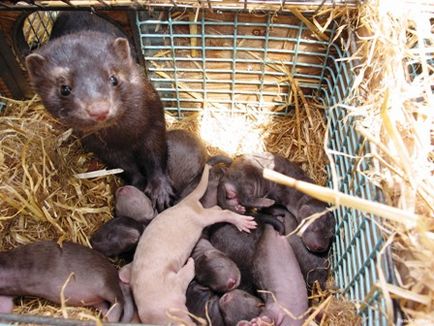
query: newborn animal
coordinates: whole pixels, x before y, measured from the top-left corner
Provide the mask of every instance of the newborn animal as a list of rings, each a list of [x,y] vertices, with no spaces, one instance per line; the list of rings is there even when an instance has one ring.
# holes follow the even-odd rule
[[[257,228],[249,233],[240,233],[234,226],[227,224],[217,224],[209,228],[209,241],[214,247],[227,255],[230,259],[236,263],[241,273],[241,279],[239,288],[253,294],[257,292],[253,284],[252,274],[251,270],[252,266],[252,262],[255,255],[256,245],[261,236],[263,229],[263,225],[259,224]]]
[[[236,263],[241,272],[241,279],[240,288],[249,292],[250,293],[256,293],[253,283],[252,275],[251,271],[252,267],[252,262],[256,254],[256,247],[264,229],[264,224],[271,224],[280,233],[284,234],[284,226],[282,221],[280,221],[275,217],[258,212],[252,214],[259,225],[259,227],[249,233],[240,233],[231,224],[217,224],[210,227],[207,233],[210,241],[213,246],[227,255],[232,260]]]
[[[225,325],[219,306],[219,296],[207,287],[200,284],[193,280],[189,285],[187,289],[186,296],[186,305],[189,312],[197,317],[200,317],[207,321],[207,316],[209,317],[210,321],[213,326],[225,326]]]
[[[214,165],[211,169],[209,175],[208,187],[204,195],[200,200],[204,208],[209,208],[217,205],[217,190],[219,182],[221,178],[224,174],[225,168],[220,165]]]
[[[153,208],[150,200],[144,193],[134,186],[124,186],[117,189],[115,197],[115,216],[119,216],[105,224],[92,236],[91,241],[92,247],[97,250],[110,257],[126,254],[127,261],[131,259],[129,253],[134,253],[137,243],[145,225],[146,225],[154,218],[157,213]],[[200,201],[205,204],[203,208],[208,208],[217,204],[217,188],[218,180],[214,180],[213,173],[214,169],[221,169],[220,167],[215,166],[211,169],[207,191]],[[173,155],[169,158],[169,167],[174,166],[168,170],[173,170],[175,166],[182,166],[180,161],[176,165],[177,156]],[[180,133],[168,131],[168,137],[174,142],[169,142],[169,149],[176,143],[174,135]],[[185,135],[179,139],[191,137]],[[187,194],[191,192],[195,188],[192,188]],[[180,159],[184,160],[182,154]],[[178,190],[178,185],[174,187]],[[202,164],[201,169],[204,169]],[[194,172],[190,177],[195,174]],[[188,175],[188,173],[183,174]]]
[[[157,214],[153,207],[150,199],[139,189],[133,186],[126,185],[117,189],[115,195],[115,212],[116,216],[122,216],[131,218],[138,222],[148,224]]]
[[[237,266],[229,257],[219,250],[212,246],[208,240],[201,238],[196,245],[191,256],[194,260],[195,272],[195,278],[199,283],[208,287],[214,291],[222,293],[235,289],[239,285],[241,276],[240,271]]]
[[[227,326],[236,326],[240,321],[245,320],[249,320],[256,317],[260,315],[264,307],[264,303],[258,298],[242,290],[237,289],[232,291],[228,292],[221,297],[219,301],[219,306],[222,313],[223,318]]]
[[[189,316],[185,305],[186,299],[185,295],[188,285],[194,277],[194,262],[192,258],[188,258],[201,235],[203,228],[214,223],[223,222],[233,223],[240,230],[248,231],[254,228],[256,224],[251,217],[239,215],[230,211],[225,211],[217,207],[207,209],[203,208],[199,200],[206,191],[210,166],[206,165],[199,185],[193,192],[176,205],[164,211],[155,217],[145,230],[141,237],[132,263],[130,275],[130,283],[137,307],[140,319],[143,323],[166,324],[172,321],[182,322],[188,325],[193,325],[193,322]]]
[[[41,241],[21,246],[9,251],[0,253],[0,293],[4,298],[9,297],[11,310],[13,297],[27,295],[41,297],[56,303],[60,303],[62,286],[67,282],[69,276],[73,274],[64,290],[64,296],[68,305],[75,306],[92,306],[102,308],[105,313],[111,307],[107,316],[108,320],[113,322],[120,321],[127,322],[131,320],[134,310],[132,299],[128,294],[128,288],[120,284],[117,271],[103,255],[89,248],[70,242],[63,243],[62,247],[52,241]]]
[[[294,234],[289,237],[289,242],[299,263],[302,274],[309,289],[313,289],[315,281],[317,281],[322,289],[326,289],[326,283],[329,271],[328,253],[314,253],[309,251],[304,245],[301,238],[298,235]],[[294,216],[285,208],[275,205],[264,210],[265,212],[280,220],[282,220],[285,226],[285,234],[288,235],[296,229],[298,224]]]
[[[208,156],[205,146],[201,140],[194,134],[185,130],[181,130],[171,130],[167,132],[168,162],[168,173],[176,198],[182,199],[189,193],[182,193],[197,177],[196,183],[190,191],[193,191],[199,181]]]
[[[267,180],[262,177],[262,168],[268,168],[297,179],[313,183],[311,179],[307,177],[299,166],[276,154],[266,153],[259,155],[243,155],[236,158],[219,183],[218,192],[218,202],[221,207],[241,213],[245,212],[247,208],[261,208],[271,206],[275,203],[285,206],[290,213],[294,215],[298,223],[315,213],[326,212],[307,227],[302,236],[303,243],[311,252],[323,252],[327,251],[333,238],[335,221],[333,216],[327,212],[327,204],[317,200],[294,189]]]
[[[249,320],[255,317],[259,316],[265,304],[258,298],[244,291],[237,289],[226,293],[220,298],[208,288],[194,281],[192,281],[188,287],[186,296],[187,298],[186,304],[190,313],[206,320],[207,318],[207,313],[212,325],[215,326],[235,326],[240,320]]]
[[[109,257],[114,257],[129,252],[133,252],[145,227],[144,223],[140,223],[133,219],[121,216],[122,217],[115,217],[104,224],[92,235],[90,241],[92,248]]]
[[[302,325],[304,321],[304,314],[308,308],[308,300],[306,286],[301,271],[294,253],[286,238],[280,235],[269,225],[265,225],[265,228],[257,246],[256,255],[253,261],[253,277],[258,289],[269,291],[274,294],[274,297],[268,293],[259,293],[265,302],[265,307],[261,314],[262,316],[266,316],[273,320],[276,326],[293,326]],[[290,312],[289,315],[284,309]]]
[[[152,200],[153,206],[161,210],[169,205],[172,191],[167,174],[167,152],[165,122],[162,102],[152,84],[145,79],[131,52],[129,43],[122,32],[108,22],[97,16],[89,20],[85,30],[79,25],[84,15],[91,15],[91,13],[64,12],[59,15],[53,27],[56,37],[42,47],[26,57],[26,64],[31,83],[41,99],[48,112],[66,126],[71,127],[80,138],[85,149],[92,152],[111,168],[120,168],[124,170],[122,176],[126,183],[145,190]]]

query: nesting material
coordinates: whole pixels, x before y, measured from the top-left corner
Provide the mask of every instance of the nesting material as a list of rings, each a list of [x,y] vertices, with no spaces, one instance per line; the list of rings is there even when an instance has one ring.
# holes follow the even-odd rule
[[[170,129],[179,128],[194,132],[204,140],[211,155],[225,153],[231,156],[248,153],[255,153],[267,151],[280,154],[292,161],[299,163],[306,172],[316,183],[324,185],[327,179],[325,168],[327,161],[323,146],[325,127],[323,111],[320,107],[312,106],[310,121],[307,115],[307,111],[303,110],[297,115],[293,112],[286,116],[269,115],[256,109],[246,109],[246,113],[240,114],[227,112],[214,112],[210,109],[206,109],[200,113],[193,113],[185,114],[180,120],[173,116],[166,115],[166,120]]]
[[[19,314],[36,315],[45,317],[64,318],[93,321],[97,322],[102,322],[102,317],[100,313],[96,310],[88,307],[70,307],[66,305],[62,307],[60,306],[54,305],[47,301],[37,298],[32,298],[29,297],[25,298],[19,298],[15,300],[15,307],[13,313]]]
[[[93,179],[77,179],[74,174],[96,169],[103,166],[89,154],[82,151],[79,141],[67,130],[54,121],[38,101],[9,103],[0,117],[0,173],[2,182],[0,189],[1,242],[0,248],[4,250],[40,239],[51,239],[57,241],[69,240],[88,245],[88,236],[111,217],[112,188],[116,183],[115,178],[110,176]]]
[[[39,101],[36,98],[27,102],[10,101],[0,116],[0,168],[2,184],[0,186],[0,233],[0,250],[7,250],[19,245],[43,239],[51,239],[57,241],[69,240],[89,246],[90,235],[112,216],[113,194],[120,181],[116,176],[111,175],[88,179],[79,179],[74,175],[105,168],[90,154],[84,152],[78,140],[66,129],[49,116]],[[230,121],[226,113],[213,113],[209,111],[190,114],[179,120],[169,115],[165,115],[169,129],[179,128],[186,129],[197,134],[203,138],[211,155],[224,152],[230,155],[267,150],[279,153],[301,163],[311,176],[323,184],[327,178],[324,169],[325,157],[320,140],[324,131],[324,123],[321,108],[311,111],[316,128],[308,128],[309,121],[302,111],[300,120],[301,140],[295,136],[297,131],[295,114],[285,117],[272,117],[253,111],[248,114],[235,116]],[[76,308],[68,307],[62,309],[43,300],[28,299],[24,301],[16,299],[17,306],[13,312],[55,316],[65,316],[65,311],[69,318],[91,319],[97,316],[97,312],[86,308]],[[255,139],[248,138],[255,134]]]
[[[388,204],[419,215],[420,218],[415,228],[387,220],[381,222],[386,240],[384,249],[391,246],[396,267],[397,285],[389,284],[380,271],[378,286],[387,300],[387,314],[392,324],[392,299],[396,300],[408,323],[416,325],[432,324],[434,320],[434,277],[432,271],[434,267],[433,255],[434,251],[434,184],[433,173],[434,169],[433,134],[433,99],[432,90],[434,86],[433,48],[434,40],[432,32],[432,24],[434,13],[428,2],[400,1],[384,0],[380,1],[370,1],[360,6],[359,15],[353,20],[342,21],[342,28],[355,31],[361,36],[358,40],[358,48],[350,59],[357,65],[355,83],[348,100],[351,105],[341,106],[351,116],[356,117],[358,121],[356,129],[371,145],[372,169],[365,173],[382,189]],[[378,266],[382,265],[380,256]]]

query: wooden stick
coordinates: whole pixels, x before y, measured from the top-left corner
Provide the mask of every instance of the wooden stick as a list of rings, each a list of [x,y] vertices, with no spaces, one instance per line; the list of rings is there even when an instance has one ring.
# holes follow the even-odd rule
[[[191,23],[189,26],[190,34],[192,35],[196,35],[198,34],[198,30],[196,22],[197,22],[197,17],[199,12],[199,8],[198,7],[196,13],[189,13],[189,19]],[[197,57],[197,51],[195,48],[197,45],[197,38],[198,37],[194,36],[190,38],[190,46],[192,47],[191,52],[191,56],[193,57]],[[204,31],[201,32],[204,33]]]
[[[345,194],[341,192],[307,182],[300,181],[269,169],[263,169],[263,176],[264,178],[295,189],[322,201],[330,203],[334,205],[342,205],[356,209],[365,212],[377,215],[384,218],[404,225],[408,228],[415,228],[420,220],[421,216],[397,208]]]
[[[327,41],[329,40],[329,38],[326,34],[322,32],[311,22],[303,15],[299,9],[295,8],[291,8],[290,11],[308,27],[320,40]]]

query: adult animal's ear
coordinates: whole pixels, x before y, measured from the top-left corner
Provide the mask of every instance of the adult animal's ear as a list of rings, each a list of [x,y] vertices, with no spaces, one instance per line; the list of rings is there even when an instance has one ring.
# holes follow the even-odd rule
[[[127,39],[125,38],[116,38],[113,43],[113,46],[114,52],[119,59],[123,63],[128,63],[126,64],[131,65],[133,64],[133,60],[131,54],[129,43]]]
[[[28,73],[29,73],[30,80],[33,82],[33,81],[37,80],[44,75],[44,70],[45,72],[46,68],[47,61],[45,57],[41,55],[36,53],[31,53],[33,54],[28,55],[25,60]]]

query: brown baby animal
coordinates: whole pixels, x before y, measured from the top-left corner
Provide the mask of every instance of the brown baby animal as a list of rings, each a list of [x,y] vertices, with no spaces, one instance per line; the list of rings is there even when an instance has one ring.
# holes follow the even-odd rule
[[[207,233],[210,241],[213,246],[227,255],[230,259],[236,263],[241,273],[241,280],[239,288],[253,294],[255,294],[256,289],[253,283],[252,274],[252,262],[256,254],[257,243],[261,237],[262,233],[264,229],[264,225],[269,224],[273,226],[279,233],[284,233],[284,226],[283,222],[270,215],[263,214],[259,212],[250,214],[255,217],[255,221],[259,224],[257,228],[249,233],[239,233],[234,226],[229,224],[216,224],[208,228]]]
[[[280,235],[269,225],[265,225],[265,228],[257,246],[256,255],[253,261],[253,277],[258,290],[264,290],[273,293],[259,293],[265,302],[265,307],[261,314],[273,320],[276,326],[301,326],[305,320],[304,315],[308,308],[308,299],[306,286],[296,257],[286,237]]]
[[[209,318],[212,325],[215,326],[225,326],[225,325],[219,306],[219,296],[207,287],[200,284],[193,280],[189,285],[187,289],[186,296],[186,305],[190,313],[197,317],[203,318],[205,321]]]
[[[115,216],[121,216],[130,218],[140,223],[148,224],[157,214],[153,207],[150,199],[139,189],[133,186],[127,185],[117,189],[115,195]]]
[[[328,250],[334,235],[334,229],[335,221],[333,216],[328,212],[326,203],[317,200],[294,189],[267,180],[262,177],[262,168],[268,168],[300,180],[313,183],[298,165],[291,162],[278,154],[265,153],[252,155],[242,155],[235,158],[233,162],[220,181],[218,189],[218,202],[221,207],[241,213],[245,212],[247,208],[263,208],[278,204],[285,206],[290,213],[295,216],[298,223],[315,214],[321,215],[307,227],[302,236],[303,243],[311,252],[324,252]]]
[[[228,292],[221,297],[220,297],[207,287],[201,285],[195,281],[192,281],[187,290],[187,305],[189,312],[206,320],[209,318],[212,325],[215,326],[235,326],[239,321],[253,318],[259,316],[265,304],[258,298],[244,291],[238,289]]]
[[[193,191],[199,181],[208,156],[205,146],[199,137],[192,133],[185,130],[175,129],[167,132],[168,162],[168,172],[169,176],[175,196],[176,201],[183,198]],[[193,187],[190,188],[190,193],[184,190],[194,183]]]
[[[221,293],[227,292],[234,289],[239,285],[241,276],[240,271],[235,263],[225,254],[219,250],[216,249],[208,240],[201,238],[196,245],[191,256],[194,260],[195,270],[195,279],[201,284],[208,287],[212,290]]]
[[[107,319],[113,322],[121,321],[126,322],[130,321],[134,312],[133,302],[127,287],[120,283],[116,269],[103,255],[89,248],[70,242],[63,243],[61,247],[53,241],[39,241],[0,253],[0,294],[3,298],[1,307],[6,307],[8,296],[11,303],[14,296],[34,296],[44,298],[56,303],[60,303],[62,286],[68,281],[64,289],[64,295],[67,305],[74,306],[93,306],[103,310],[103,314],[108,312]]]
[[[135,250],[140,237],[145,227],[144,223],[140,223],[135,220],[128,217],[115,217],[102,225],[91,237],[90,241],[92,248],[109,257],[115,257]]]
[[[188,314],[186,306],[186,290],[194,275],[194,261],[189,256],[201,235],[203,228],[214,223],[223,222],[233,223],[241,231],[248,231],[256,226],[252,217],[239,215],[233,212],[223,210],[218,207],[204,209],[199,201],[205,192],[207,187],[210,166],[206,165],[200,182],[196,189],[179,203],[156,216],[145,230],[141,237],[132,263],[124,268],[124,273],[129,279],[137,307],[140,319],[143,323],[158,324],[166,324],[172,322],[178,324],[195,325]]]
[[[245,320],[249,320],[254,318],[260,315],[264,307],[263,301],[256,297],[242,290],[237,289],[232,291],[228,292],[221,297],[219,301],[219,306],[226,326],[237,326],[239,321]]]
[[[249,233],[240,233],[233,225],[227,224],[217,224],[209,227],[209,240],[214,247],[227,255],[231,260],[235,262],[241,273],[241,278],[239,288],[248,292],[254,294],[256,290],[253,282],[251,268],[252,270],[252,262],[255,255],[256,245],[261,236],[263,228],[263,225],[259,224],[257,228]]]
[[[330,264],[328,258],[328,252],[322,253],[315,253],[308,250],[303,243],[302,239],[297,234],[293,234],[287,238],[293,250],[299,264],[302,273],[309,290],[313,288],[316,281],[324,291],[326,287],[326,283],[328,276]],[[298,224],[295,218],[286,208],[276,205],[273,206],[262,210],[275,218],[283,221],[285,229],[285,235],[288,235],[296,229]]]
[[[204,208],[209,208],[217,205],[217,193],[218,185],[222,176],[224,175],[224,172],[226,168],[224,164],[215,164],[211,169],[209,175],[208,187],[204,195],[200,200]]]

